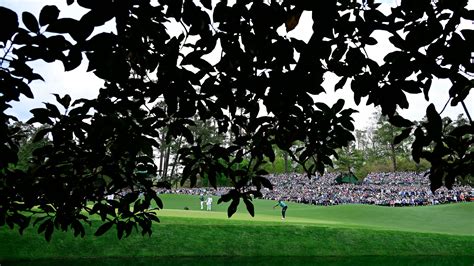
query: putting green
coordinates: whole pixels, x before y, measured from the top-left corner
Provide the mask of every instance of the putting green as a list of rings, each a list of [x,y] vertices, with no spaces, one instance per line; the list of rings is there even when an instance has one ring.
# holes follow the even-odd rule
[[[277,223],[314,225],[352,228],[357,227],[384,230],[390,230],[461,235],[469,235],[474,236],[474,203],[463,203],[432,206],[406,207],[390,207],[367,205],[354,205],[320,206],[292,203],[288,203],[287,219],[282,222],[280,208],[272,209],[276,202],[265,200],[254,200],[255,212],[255,217],[251,217],[248,213],[243,202],[239,206],[237,213],[228,220],[227,215],[227,204],[214,204],[212,211],[200,210],[199,196],[186,195],[164,194],[161,197],[166,208],[157,212],[163,223],[167,223],[167,217],[196,218],[205,220],[212,219],[213,224],[220,221],[227,224],[247,222],[251,224],[264,224],[268,222]],[[177,222],[175,218],[169,222]],[[218,202],[216,197],[213,202]]]

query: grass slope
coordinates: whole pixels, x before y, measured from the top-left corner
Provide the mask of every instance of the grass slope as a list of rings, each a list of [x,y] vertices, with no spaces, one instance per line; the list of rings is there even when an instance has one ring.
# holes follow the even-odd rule
[[[416,207],[408,207],[398,208],[369,205],[343,205],[327,207],[293,203],[289,203],[286,223],[293,223],[316,224],[341,227],[361,227],[375,229],[392,230],[414,232],[423,232],[474,236],[474,203],[469,203]],[[254,200],[255,212],[255,218],[249,215],[242,202],[237,212],[231,219],[227,219],[227,204],[213,205],[213,212],[201,213],[198,196],[188,195],[173,195],[167,194],[161,196],[165,204],[165,209],[159,212],[159,216],[165,221],[164,217],[172,216],[177,217],[212,218],[233,221],[248,221],[252,223],[261,221],[268,222],[280,222],[281,215],[280,208],[272,209],[276,202],[265,200]],[[184,206],[190,209],[184,211]],[[218,202],[216,197],[213,202]]]
[[[295,204],[290,204],[288,211],[288,219],[283,222],[280,218],[280,212],[271,208],[274,202],[255,200],[256,218],[249,217],[243,204],[233,218],[227,219],[225,206],[217,206],[213,212],[199,211],[199,201],[196,196],[174,195],[162,195],[166,209],[159,212],[161,223],[154,225],[152,237],[142,237],[139,233],[121,241],[117,240],[116,233],[114,229],[100,237],[94,237],[93,233],[100,221],[95,221],[84,239],[74,238],[71,233],[55,232],[51,243],[46,243],[41,235],[36,234],[36,228],[26,230],[25,235],[20,237],[17,232],[4,228],[0,229],[0,261],[6,261],[24,259],[121,257],[207,256],[375,256],[412,256],[417,255],[432,256],[473,256],[474,239],[473,224],[474,204],[458,204],[428,207],[404,208],[391,208],[371,206],[352,205],[329,207],[319,207]],[[191,210],[184,210],[185,206]]]

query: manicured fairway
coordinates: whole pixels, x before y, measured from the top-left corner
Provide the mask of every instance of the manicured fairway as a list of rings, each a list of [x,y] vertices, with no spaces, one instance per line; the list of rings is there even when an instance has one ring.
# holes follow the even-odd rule
[[[94,220],[92,228],[87,227],[87,236],[83,239],[73,237],[71,233],[55,232],[51,243],[46,243],[41,235],[36,234],[36,228],[26,230],[25,235],[21,236],[16,232],[4,228],[0,229],[0,261],[34,260],[39,259],[118,258],[150,258],[212,256],[257,257],[319,256],[325,257],[370,256],[454,256],[463,259],[463,265],[471,265],[474,261],[474,203],[421,207],[396,208],[360,205],[350,205],[327,207],[321,207],[290,203],[286,221],[281,220],[280,209],[271,209],[275,202],[260,200],[254,200],[256,216],[252,218],[247,212],[243,203],[238,211],[231,219],[227,218],[225,205],[214,205],[213,212],[199,210],[199,200],[197,196],[183,195],[161,195],[166,208],[158,212],[161,222],[153,226],[153,235],[144,237],[137,233],[124,240],[117,240],[115,228],[101,237],[94,237],[93,232],[100,223]]]
[[[421,232],[425,232],[474,236],[474,203],[451,204],[445,205],[417,207],[387,207],[367,205],[343,205],[327,207],[292,203],[288,203],[289,207],[285,224],[309,224],[342,227],[361,227],[375,229]],[[165,204],[165,209],[159,212],[163,223],[167,221],[166,217],[187,217],[211,219],[217,219],[227,223],[246,221],[251,224],[262,222],[276,222],[281,223],[281,213],[279,207],[272,209],[276,202],[265,200],[253,200],[256,216],[252,218],[248,213],[243,202],[239,205],[238,211],[231,219],[227,219],[227,204],[214,204],[212,212],[201,211],[198,197],[189,195],[174,195],[166,194],[161,196]],[[183,210],[186,206],[190,210]],[[216,197],[213,202],[218,202]]]

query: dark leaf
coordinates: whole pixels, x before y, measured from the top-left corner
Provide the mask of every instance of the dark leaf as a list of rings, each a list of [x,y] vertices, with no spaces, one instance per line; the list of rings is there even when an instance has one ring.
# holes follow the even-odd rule
[[[83,237],[85,236],[85,231],[83,226],[82,223],[77,220],[73,220],[71,227],[72,226],[74,230],[74,236],[76,237],[80,234],[82,238]]]
[[[109,4],[113,2],[112,0],[104,0],[100,1],[90,0],[77,0],[78,5],[79,5],[84,8],[89,9],[94,9],[103,8],[107,6],[107,4]]]
[[[340,90],[338,89],[342,89],[346,82],[348,78],[345,76],[346,77],[342,77],[336,84],[335,87],[335,91]]]
[[[393,141],[394,145],[396,145],[403,141],[404,139],[408,138],[408,137],[412,131],[412,128],[407,128],[403,130],[401,134],[396,136]]]
[[[28,123],[32,123],[37,122],[44,124],[48,124],[52,125],[53,123],[49,116],[49,111],[45,109],[41,108],[36,108],[29,111],[33,114],[33,116],[29,121],[28,119]]]
[[[153,198],[155,201],[157,205],[160,209],[163,209],[163,203],[160,197],[158,197],[155,193],[153,197]]]
[[[173,17],[178,21],[182,20],[181,19],[182,13],[183,0],[169,0],[171,1],[166,1],[168,6],[166,14],[168,16]]]
[[[32,92],[30,87],[25,83],[21,81],[19,81],[17,85],[18,87],[19,92],[23,94],[25,96],[31,99],[35,98]]]
[[[402,39],[397,36],[392,36],[388,38],[390,39],[389,40],[394,46],[403,50],[405,49],[405,44],[403,40],[404,39]]]
[[[474,20],[474,10],[471,10],[463,9],[463,12],[462,17],[467,20]],[[441,19],[441,15],[439,19],[440,21]]]
[[[40,75],[36,73],[33,73],[29,78],[28,76],[29,81],[39,80],[44,81],[45,81],[43,77]]]
[[[125,225],[125,229],[126,235],[125,235],[126,237],[130,236],[131,232],[132,234],[133,226],[136,224],[132,222],[127,222]]]
[[[441,118],[439,114],[436,110],[433,104],[430,104],[427,109],[427,113],[426,113],[428,120],[427,127],[428,135],[432,137],[435,140],[439,139],[441,135],[442,127],[442,122]]]
[[[400,86],[403,88],[401,89],[409,93],[416,94],[420,93],[422,92],[420,84],[414,81],[403,81],[405,82],[401,82]]]
[[[57,20],[60,12],[58,8],[56,6],[52,5],[48,5],[43,7],[40,13],[39,22],[40,25],[43,26],[47,25]]]
[[[8,216],[7,218],[6,216],[6,222],[9,228],[12,229],[14,228],[14,221],[12,220],[12,216]]]
[[[125,228],[125,223],[121,221],[119,221],[116,225],[117,232],[117,236],[119,240],[122,239]]]
[[[151,218],[149,219],[155,222],[160,223],[160,219],[154,214],[156,213],[149,213],[151,214],[147,217]]]
[[[81,51],[76,47],[74,47],[70,49],[65,61],[63,61],[63,66],[64,64],[65,71],[70,71],[75,69],[81,64],[82,60],[82,55]]]
[[[349,70],[353,73],[359,73],[362,68],[364,64],[366,58],[365,57],[361,50],[357,48],[350,48],[347,53],[346,57],[346,61],[348,64]]]
[[[28,29],[29,30],[32,32],[37,33],[39,32],[39,26],[38,22],[33,14],[30,13],[25,11],[25,12],[22,13],[22,18],[23,22]]]
[[[107,22],[114,18],[114,12],[105,12],[104,14],[103,10],[99,9],[92,9],[81,18],[80,21],[86,25],[91,26],[95,26],[95,27],[104,25]]]
[[[52,235],[52,234],[54,230],[54,224],[52,220],[47,220],[48,223],[47,224],[45,232],[45,239],[48,241],[46,242],[50,242]]]
[[[406,119],[401,116],[397,115],[395,115],[389,118],[389,122],[393,125],[397,127],[410,127],[414,124],[411,121]]]
[[[329,113],[331,112],[331,108],[329,108],[329,106],[324,103],[320,102],[316,102],[318,103],[315,103],[316,107],[317,107],[322,111],[325,113]]]
[[[44,217],[40,217],[36,218],[34,222],[33,221],[33,226],[36,226],[37,223],[40,222],[48,217],[49,216],[42,216]]]
[[[44,232],[49,223],[52,223],[52,221],[53,220],[49,219],[45,221],[39,226],[38,231],[38,233],[40,233]],[[37,222],[36,220],[35,223]],[[45,218],[44,216],[43,218]]]
[[[415,136],[415,140],[412,145],[412,156],[415,162],[419,164],[420,160],[425,140],[425,136],[422,129],[419,127],[417,127],[414,133]]]
[[[46,29],[46,31],[54,33],[68,33],[72,31],[77,28],[78,22],[77,20],[70,18],[61,18],[49,24],[49,25]]]
[[[59,118],[61,115],[58,108],[54,105],[49,103],[45,103],[46,107],[49,111],[49,115],[50,117]]]
[[[100,236],[107,232],[112,226],[114,223],[112,221],[108,221],[110,222],[107,222],[101,225],[97,230],[94,235],[96,236]]]
[[[67,93],[64,97],[60,97],[59,94],[53,94],[55,97],[57,102],[61,104],[65,109],[68,109],[70,106],[71,98]]]
[[[293,30],[298,25],[300,17],[301,17],[303,10],[299,8],[295,7],[290,11],[285,23],[286,27],[286,31],[289,32]]]
[[[339,99],[333,106],[331,109],[332,109],[332,110],[335,114],[341,111],[344,105],[345,101],[343,99]]]
[[[232,216],[237,210],[237,206],[238,206],[240,202],[240,198],[238,197],[234,197],[231,203],[228,208],[227,212],[228,216],[228,218],[232,217]]]
[[[225,1],[219,1],[216,5],[213,14],[213,18],[214,22],[222,22],[227,20],[228,19],[231,12],[231,8],[227,6],[227,2]]]
[[[229,202],[232,198],[232,194],[228,193],[229,194],[225,194],[221,196],[218,200],[218,204],[219,204],[223,202]]]
[[[260,169],[254,174],[259,175],[261,176],[262,175],[268,175],[269,174],[268,171],[267,171],[264,169]]]
[[[364,39],[364,42],[369,45],[376,45],[378,43],[376,39],[372,37],[367,37],[369,38]]]
[[[353,113],[357,113],[358,111],[351,108],[347,108],[349,109],[345,109],[340,112],[340,113],[342,116],[346,116],[350,117]]]
[[[273,190],[273,187],[271,183],[267,178],[263,177],[260,176],[259,178],[258,176],[259,180],[263,186],[271,190]]]
[[[0,6],[0,16],[2,21],[2,25],[0,28],[0,42],[4,42],[4,43],[8,40],[14,35],[17,30],[19,25],[18,21],[18,17],[16,13],[13,11],[9,9],[2,6]]]
[[[343,43],[344,44],[338,44],[336,48],[332,54],[332,59],[338,61],[340,60],[347,50],[348,47],[347,44]]]
[[[432,80],[430,77],[425,83],[423,86],[423,91],[424,97],[426,101],[429,101],[429,91],[431,87],[432,81]]]
[[[355,128],[351,120],[352,119],[350,119],[346,117],[342,117],[340,120],[341,125],[342,125],[347,129],[351,131],[353,131]]]
[[[20,235],[23,235],[24,230],[29,226],[31,219],[31,217],[24,217],[24,216],[20,219],[19,226],[19,231]]]
[[[249,199],[245,198],[243,199],[247,209],[249,213],[253,218],[254,216],[254,208],[253,204]]]
[[[216,172],[211,170],[207,173],[207,177],[211,186],[217,189],[217,185]]]
[[[202,5],[206,8],[210,10],[212,9],[212,1],[210,0],[201,0]]]

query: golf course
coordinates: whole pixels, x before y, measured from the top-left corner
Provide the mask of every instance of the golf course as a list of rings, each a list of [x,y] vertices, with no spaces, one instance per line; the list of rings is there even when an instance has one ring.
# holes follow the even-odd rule
[[[214,204],[212,211],[200,210],[198,196],[161,194],[165,209],[157,211],[161,222],[154,225],[152,237],[143,236],[137,231],[127,238],[118,241],[115,227],[99,238],[92,235],[100,224],[98,220],[93,222],[92,227],[88,226],[85,238],[75,238],[72,233],[55,231],[50,243],[46,242],[43,235],[37,234],[37,227],[27,229],[21,237],[17,231],[3,227],[0,232],[0,262],[4,265],[27,265],[44,263],[50,265],[52,261],[58,261],[58,265],[69,259],[67,264],[82,263],[86,260],[102,259],[100,264],[125,264],[130,265],[130,261],[152,264],[161,261],[160,265],[170,265],[177,260],[189,265],[196,257],[204,265],[224,263],[238,265],[247,264],[258,265],[259,260],[265,265],[272,261],[285,264],[291,263],[291,258],[298,258],[299,264],[314,263],[316,258],[324,264],[343,265],[339,263],[341,259],[353,265],[382,264],[401,265],[412,264],[414,259],[418,265],[471,265],[474,261],[474,203],[463,203],[432,206],[395,208],[367,205],[343,205],[327,207],[288,203],[287,219],[282,220],[280,208],[272,208],[276,202],[265,200],[254,200],[255,217],[250,216],[242,202],[233,218],[227,218],[227,204]]]

